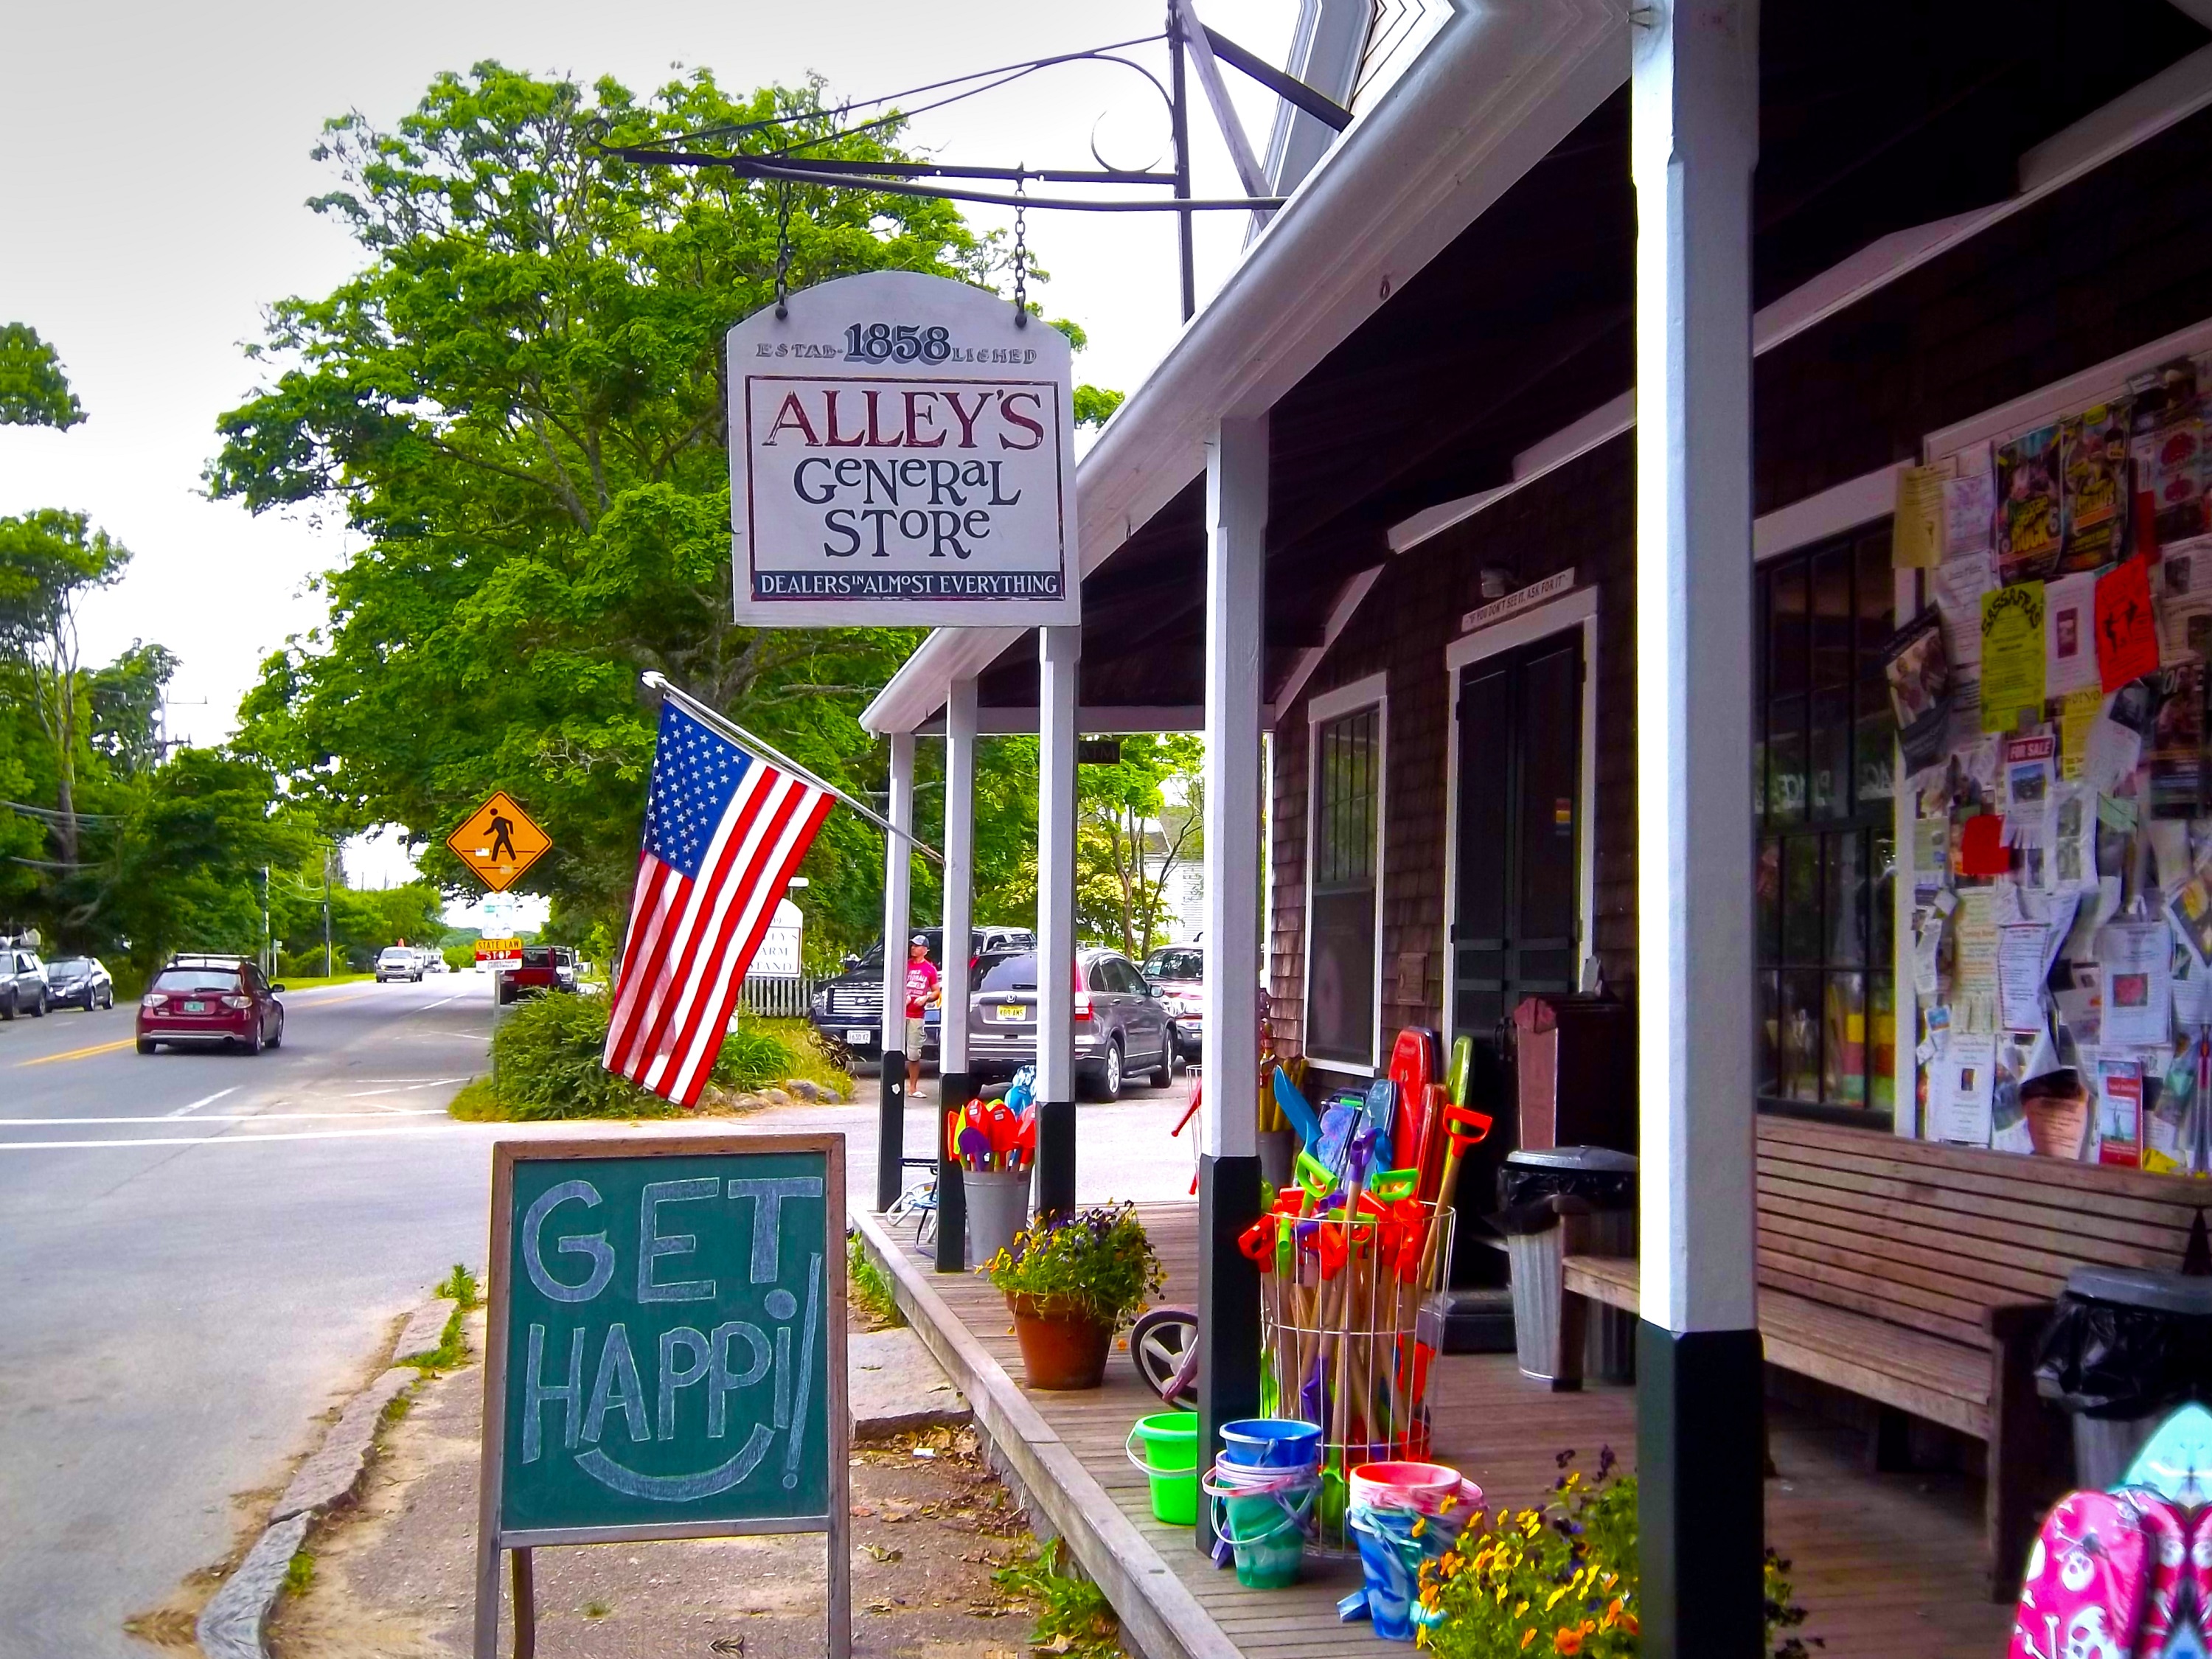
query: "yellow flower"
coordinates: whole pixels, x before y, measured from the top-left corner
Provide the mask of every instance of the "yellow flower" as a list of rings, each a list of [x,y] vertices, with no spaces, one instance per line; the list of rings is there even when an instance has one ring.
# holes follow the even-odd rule
[[[1571,1586],[1563,1586],[1554,1590],[1546,1601],[1544,1609],[1548,1614],[1557,1605],[1569,1592]]]

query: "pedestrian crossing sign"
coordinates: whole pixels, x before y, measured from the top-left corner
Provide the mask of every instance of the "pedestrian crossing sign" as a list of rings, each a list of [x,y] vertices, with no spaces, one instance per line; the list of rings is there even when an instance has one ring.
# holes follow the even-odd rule
[[[455,855],[495,892],[505,892],[551,845],[550,837],[503,791],[496,792],[447,837],[447,844]]]

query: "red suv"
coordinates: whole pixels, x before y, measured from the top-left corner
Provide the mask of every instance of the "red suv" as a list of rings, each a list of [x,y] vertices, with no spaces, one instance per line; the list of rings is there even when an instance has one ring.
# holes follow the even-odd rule
[[[252,959],[234,956],[189,954],[173,957],[151,983],[140,1001],[136,1024],[137,1052],[150,1054],[158,1046],[220,1043],[253,1054],[281,1045],[285,1011],[275,994],[285,988],[267,983]]]

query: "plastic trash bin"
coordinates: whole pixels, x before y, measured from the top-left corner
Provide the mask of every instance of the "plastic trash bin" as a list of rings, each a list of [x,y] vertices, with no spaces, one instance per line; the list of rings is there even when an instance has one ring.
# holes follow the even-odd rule
[[[2190,1399],[2212,1401],[2212,1274],[2169,1270],[2085,1266],[2072,1269],[2038,1352],[2038,1392],[2071,1414],[2078,1487],[2100,1491],[2118,1484],[2143,1443],[2174,1407]]]
[[[1615,1310],[1589,1308],[1583,1297],[1567,1297],[1561,1269],[1566,1255],[1634,1255],[1637,1158],[1606,1147],[1574,1146],[1512,1152],[1498,1174],[1499,1212],[1492,1220],[1508,1243],[1518,1364],[1524,1374],[1549,1382],[1556,1392],[1578,1389],[1585,1373],[1619,1382],[1632,1375],[1633,1322]]]

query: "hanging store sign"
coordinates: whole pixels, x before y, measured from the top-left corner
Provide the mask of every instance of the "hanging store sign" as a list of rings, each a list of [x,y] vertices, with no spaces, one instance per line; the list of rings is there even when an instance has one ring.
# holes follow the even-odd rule
[[[1462,635],[1517,616],[1574,588],[1575,569],[1570,567],[1465,614],[1460,622]]]
[[[962,282],[908,272],[869,272],[791,294],[784,317],[769,307],[728,333],[735,619],[752,626],[1061,625],[1079,620],[1070,344],[1057,331],[1033,320],[1020,327],[1010,303]]]

